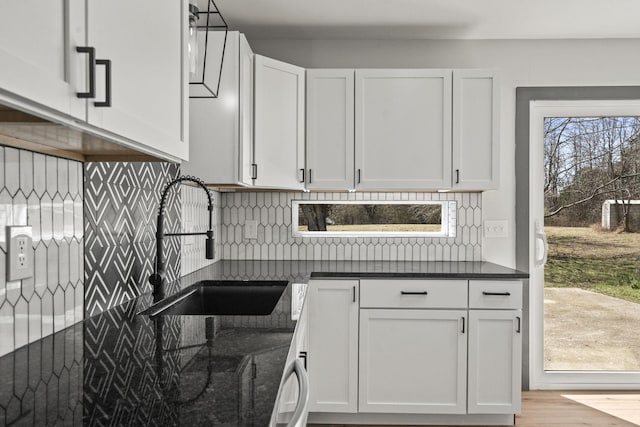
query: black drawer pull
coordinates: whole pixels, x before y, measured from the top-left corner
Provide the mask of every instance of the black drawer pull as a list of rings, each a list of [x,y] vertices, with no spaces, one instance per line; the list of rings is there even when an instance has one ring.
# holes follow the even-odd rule
[[[510,292],[491,292],[483,291],[483,295],[488,296],[509,296],[511,295]]]
[[[307,370],[307,366],[308,354],[306,351],[300,351],[299,354],[299,358],[302,359],[303,359],[303,365],[305,369],[306,370]]]
[[[401,295],[426,295],[429,293],[426,291],[401,291]]]

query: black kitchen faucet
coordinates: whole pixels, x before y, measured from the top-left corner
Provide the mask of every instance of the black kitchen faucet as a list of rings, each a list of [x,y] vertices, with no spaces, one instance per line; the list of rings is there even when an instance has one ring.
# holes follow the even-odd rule
[[[196,177],[190,176],[180,176],[167,184],[164,188],[161,196],[157,220],[156,243],[156,260],[154,264],[154,272],[149,278],[149,282],[153,287],[153,293],[154,299],[164,298],[164,276],[165,270],[163,256],[163,237],[183,236],[206,235],[206,259],[214,259],[214,243],[212,225],[213,206],[211,194],[205,185],[203,181]],[[207,195],[208,199],[209,221],[209,229],[205,232],[195,232],[163,233],[163,213],[169,189],[174,185],[185,181],[193,182],[203,189]]]

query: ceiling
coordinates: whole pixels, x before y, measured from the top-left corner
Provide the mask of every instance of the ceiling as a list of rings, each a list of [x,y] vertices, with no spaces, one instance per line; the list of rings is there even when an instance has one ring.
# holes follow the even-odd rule
[[[640,38],[640,1],[636,0],[214,0],[231,29],[243,31],[250,38],[337,39],[389,39],[525,39]],[[196,0],[205,4],[207,0]]]

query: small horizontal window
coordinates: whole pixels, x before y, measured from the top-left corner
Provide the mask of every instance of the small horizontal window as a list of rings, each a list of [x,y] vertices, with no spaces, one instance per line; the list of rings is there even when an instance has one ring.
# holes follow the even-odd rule
[[[444,237],[455,237],[455,223],[456,201],[299,201],[293,200],[292,208],[293,236],[334,237]]]

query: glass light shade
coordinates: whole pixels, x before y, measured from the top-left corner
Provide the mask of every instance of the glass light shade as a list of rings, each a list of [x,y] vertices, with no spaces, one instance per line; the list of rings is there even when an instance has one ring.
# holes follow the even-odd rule
[[[199,11],[195,5],[191,4],[189,6],[189,27],[188,50],[189,70],[190,80],[194,80],[198,79],[198,51],[197,28],[198,15]]]
[[[188,52],[189,62],[189,68],[190,80],[194,80],[198,78],[197,71],[198,55],[198,51],[197,30],[195,26],[190,26],[189,29]]]

